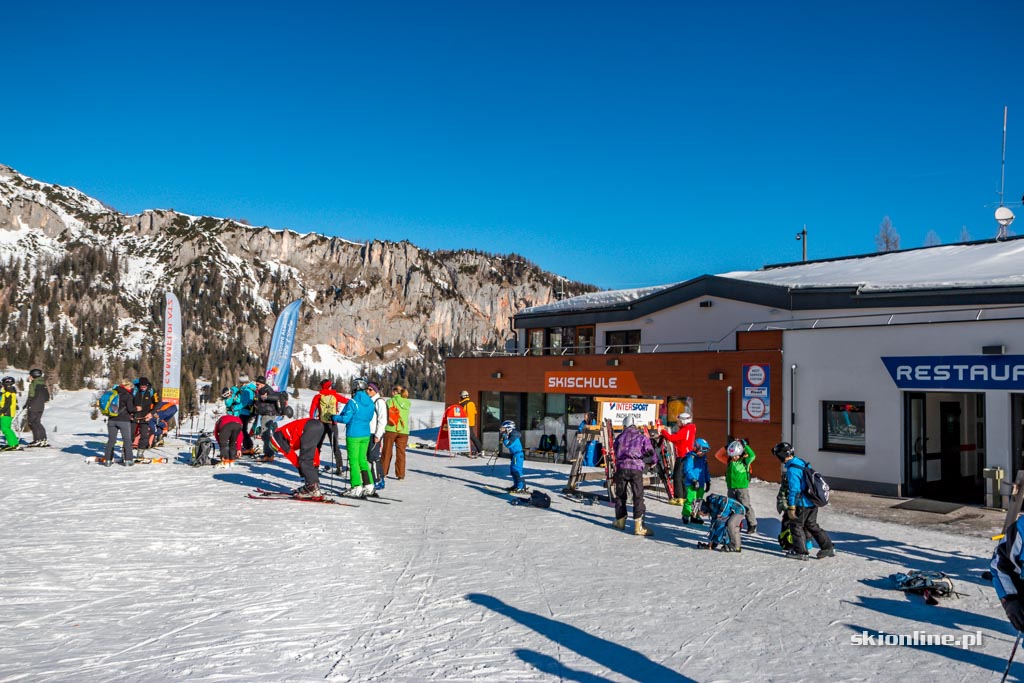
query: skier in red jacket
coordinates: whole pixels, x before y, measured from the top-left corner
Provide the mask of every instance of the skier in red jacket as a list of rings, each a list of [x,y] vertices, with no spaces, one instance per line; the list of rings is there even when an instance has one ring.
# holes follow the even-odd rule
[[[687,454],[693,450],[696,436],[696,427],[692,420],[692,415],[688,412],[680,412],[677,417],[678,430],[673,434],[664,429],[661,430],[662,436],[674,445],[675,459],[673,469],[673,488],[677,497],[669,501],[671,505],[683,505],[685,498],[680,498],[680,492],[685,491],[684,478],[684,469],[683,464]]]
[[[273,432],[270,439],[271,445],[297,467],[306,483],[294,492],[295,497],[316,500],[324,498],[319,488],[318,470],[320,457],[318,443],[322,441],[326,426],[317,419],[307,418],[292,421]]]

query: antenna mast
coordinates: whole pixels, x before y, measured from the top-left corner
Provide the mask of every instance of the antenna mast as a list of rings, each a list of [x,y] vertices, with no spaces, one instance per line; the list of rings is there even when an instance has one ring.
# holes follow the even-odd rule
[[[1004,206],[1003,196],[1004,198],[1005,174],[1005,160],[1006,142],[1007,120],[1008,107],[1004,105],[1004,119],[1002,145],[1001,178],[1001,182],[999,195],[1000,199],[999,206]]]

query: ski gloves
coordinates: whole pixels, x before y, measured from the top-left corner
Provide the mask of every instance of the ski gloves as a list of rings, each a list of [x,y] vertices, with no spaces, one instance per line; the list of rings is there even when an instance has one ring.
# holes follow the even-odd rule
[[[1024,631],[1024,606],[1020,602],[1017,595],[1010,595],[1003,599],[1001,603],[1006,614],[1010,622],[1017,631]]]

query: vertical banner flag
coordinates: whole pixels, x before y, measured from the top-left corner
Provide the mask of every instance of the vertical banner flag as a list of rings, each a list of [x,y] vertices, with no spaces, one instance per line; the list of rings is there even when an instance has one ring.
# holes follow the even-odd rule
[[[161,398],[165,401],[178,405],[180,401],[181,342],[182,322],[179,302],[174,292],[166,292],[166,298],[164,327],[165,337],[164,341],[162,371],[163,373]]]
[[[302,299],[293,302],[283,309],[278,317],[275,325],[266,368],[265,378],[268,385],[272,387],[274,391],[287,391],[294,341]]]
[[[741,421],[746,422],[754,422],[761,423],[770,422],[770,392],[769,387],[770,367],[767,363],[743,365],[742,396],[742,404]]]

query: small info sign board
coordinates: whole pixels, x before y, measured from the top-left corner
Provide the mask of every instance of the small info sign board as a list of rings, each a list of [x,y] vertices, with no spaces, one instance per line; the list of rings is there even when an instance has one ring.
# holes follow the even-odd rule
[[[449,445],[449,452],[454,453],[470,453],[470,442],[469,421],[467,417],[447,417]]]

